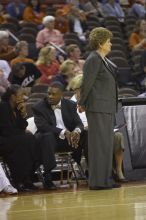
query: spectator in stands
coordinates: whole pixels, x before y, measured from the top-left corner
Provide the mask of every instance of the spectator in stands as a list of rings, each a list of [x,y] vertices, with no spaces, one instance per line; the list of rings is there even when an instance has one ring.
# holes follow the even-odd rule
[[[94,5],[92,2],[93,1],[87,0],[80,0],[79,3],[78,7],[85,12],[86,16],[94,14],[92,15],[96,15],[100,17],[104,17],[104,12],[103,14],[101,3],[97,1],[96,0]]]
[[[23,20],[29,22],[37,24],[35,25],[40,25],[42,22],[43,17],[47,16],[46,15],[46,7],[45,5],[41,5],[40,0],[29,0],[27,6],[24,11],[23,16]]]
[[[28,52],[28,43],[25,41],[20,41],[16,43],[15,47],[15,51],[17,55],[17,57],[11,60],[10,65],[11,63],[11,66],[17,63],[22,62],[27,62],[34,63],[34,60],[29,58],[27,58],[29,50]]]
[[[129,10],[128,15],[137,17],[138,18],[144,18],[146,14],[145,3],[145,1],[143,0],[135,0],[135,2],[131,7]]]
[[[7,79],[6,77],[5,79],[5,75],[2,69],[0,69],[0,96],[4,93],[5,93],[10,84],[8,80]]]
[[[130,36],[129,39],[129,45],[130,49],[134,50],[145,49],[146,49],[146,20],[142,19],[143,20],[139,20],[137,21],[133,31]]]
[[[62,84],[58,82],[54,82],[49,86],[48,93],[48,97],[36,104],[33,108],[34,116],[34,120],[38,130],[38,133],[41,138],[41,148],[43,157],[42,159],[45,171],[45,183],[47,188],[55,188],[51,178],[51,171],[56,165],[55,156],[55,152],[73,151],[73,156],[76,162],[80,164],[82,150],[87,144],[87,137],[83,129],[83,125],[76,111],[76,104],[69,100],[63,98],[63,92],[64,88]]]
[[[66,0],[66,3],[69,4],[77,6],[79,4],[79,0]]]
[[[83,66],[85,62],[85,60],[81,59],[81,52],[79,46],[75,44],[70,44],[70,45],[66,47],[66,51],[69,59],[74,61],[75,62],[75,66],[74,70],[75,74],[76,74],[81,71],[83,70]]]
[[[104,12],[105,16],[113,16],[117,18],[120,22],[124,22],[125,13],[124,12],[121,6],[120,7],[120,3],[119,3],[114,0],[108,0],[106,4],[103,4],[102,10],[103,8],[103,14]]]
[[[25,105],[24,103],[22,90],[20,86],[16,85],[11,85],[3,95],[2,100],[0,104],[0,155],[4,158],[8,165],[10,169],[12,178],[16,188],[20,191],[26,191],[26,189],[35,189],[35,187],[32,183],[30,177],[32,174],[34,165],[36,160],[37,160],[36,147],[35,137],[31,134],[26,132],[27,123],[26,118],[27,117]]]
[[[96,14],[97,12],[97,11],[93,5],[92,5],[91,1],[87,0],[79,0],[79,6],[78,4],[79,9],[84,10],[82,11],[86,12],[86,15],[92,14]]]
[[[56,58],[56,49],[54,47],[50,46],[42,47],[39,53],[38,60],[36,62],[37,67],[40,71],[42,75],[40,78],[40,83],[44,83],[49,84],[52,80],[55,75],[59,72],[59,63]]]
[[[13,194],[17,194],[18,193],[17,189],[14,188],[11,184],[5,173],[1,164],[0,165],[0,192],[3,192],[10,195]]]
[[[141,51],[139,61],[137,64],[138,70],[139,70],[137,75],[135,77],[140,86],[144,87],[145,89],[146,87],[146,50],[142,50],[144,51]]]
[[[22,87],[32,87],[35,83],[39,83],[39,79],[41,75],[41,74],[38,68],[32,63],[17,63],[12,66],[12,70],[9,77],[9,82],[10,80],[11,84],[17,84],[21,86]]]
[[[16,57],[16,55],[15,50],[13,46],[9,45],[9,33],[7,31],[1,30],[0,31],[0,58],[1,60],[5,60],[9,62],[15,57]]]
[[[0,23],[1,25],[4,21],[5,23],[5,18],[3,16],[3,6],[4,5],[0,4]]]
[[[44,29],[38,32],[36,39],[36,46],[37,48],[41,48],[47,45],[52,42],[53,43],[60,47],[61,47],[65,44],[64,43],[63,37],[60,31],[55,29],[54,30],[55,21],[55,17],[53,16],[46,16],[43,18],[43,22],[42,22],[44,26]]]
[[[85,40],[86,42],[86,35],[85,33],[87,29],[86,21],[86,17],[85,13],[78,8],[74,6],[70,9],[70,12],[68,16],[69,22],[69,28],[70,32],[78,33],[77,34],[80,40],[84,42]]]
[[[11,68],[7,61],[3,60],[0,60],[0,68],[3,72],[6,79],[8,78],[11,71]]]
[[[6,10],[9,15],[19,20],[22,20],[23,13],[25,8],[25,4],[23,4],[21,0],[13,0],[13,1],[9,3],[6,7]]]
[[[146,73],[146,50],[143,50],[142,55],[141,53],[141,57],[140,64],[145,75]]]
[[[7,20],[10,16],[8,13],[7,15],[2,4],[0,4],[0,24],[2,24],[6,22],[7,22]]]
[[[69,59],[65,61],[61,64],[60,69],[60,73],[54,77],[53,81],[57,81],[63,84],[65,90],[69,89],[68,88],[68,85],[71,80],[75,75],[74,69],[75,67],[75,62],[71,60],[70,61]]]
[[[69,31],[69,24],[67,16],[65,15],[63,10],[62,9],[58,9],[57,11],[56,9],[55,16],[55,29],[59,30],[59,31],[63,34]]]

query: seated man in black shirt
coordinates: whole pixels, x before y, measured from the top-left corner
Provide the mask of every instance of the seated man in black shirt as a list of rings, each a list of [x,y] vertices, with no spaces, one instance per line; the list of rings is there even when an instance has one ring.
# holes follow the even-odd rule
[[[25,62],[23,63],[17,63],[12,66],[12,70],[9,77],[9,82],[10,80],[11,84],[17,84],[23,87],[31,87],[37,82],[39,82],[39,77],[40,79],[41,74],[38,68],[32,63]]]

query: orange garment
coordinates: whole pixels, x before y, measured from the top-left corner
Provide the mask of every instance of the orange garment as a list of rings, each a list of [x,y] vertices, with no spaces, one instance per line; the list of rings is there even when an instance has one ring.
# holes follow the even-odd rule
[[[68,19],[66,15],[64,15],[64,11],[62,9],[58,9],[57,11],[56,9],[55,16],[55,29],[59,30],[60,32],[64,34],[65,33],[69,31],[69,23]]]
[[[23,15],[23,20],[27,21],[28,22],[36,23],[37,24],[41,24],[42,22],[42,18],[46,15],[45,12],[41,11],[40,13],[36,14],[33,9],[33,8],[29,6],[25,8]]]
[[[70,11],[71,9],[74,5],[75,4],[69,3],[65,5],[64,5],[62,9],[64,15],[67,15]]]
[[[40,83],[44,83],[48,84],[51,83],[51,82],[53,78],[59,71],[59,65],[58,61],[56,61],[52,62],[52,63],[48,65],[44,64],[37,65],[37,67],[40,71],[42,74],[42,76],[40,78]]]
[[[0,17],[0,24],[4,23],[5,21],[6,23],[6,20],[1,14]]]
[[[9,62],[14,58],[16,57],[16,55],[15,50],[13,46],[8,45],[6,48],[0,48],[0,60],[5,60]]]
[[[19,57],[19,56],[11,60],[11,63],[10,61],[11,66],[17,63],[24,62],[34,63],[34,60],[29,58],[23,57]]]
[[[64,33],[69,32],[69,23],[67,19],[68,18],[62,17],[56,17],[55,22],[55,29],[59,30],[60,32],[64,34]]]
[[[144,38],[145,37],[141,37],[138,33],[132,33],[129,38],[129,46],[131,49],[136,45],[140,43]],[[146,50],[146,44],[145,44],[142,49],[144,49],[145,48]]]

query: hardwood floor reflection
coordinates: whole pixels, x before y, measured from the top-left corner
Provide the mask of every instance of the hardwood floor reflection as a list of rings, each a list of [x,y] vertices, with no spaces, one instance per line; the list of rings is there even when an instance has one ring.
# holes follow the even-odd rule
[[[7,197],[1,196],[0,201],[0,220],[83,220],[81,219],[88,220],[146,220],[146,184],[126,184],[120,188],[111,190],[95,191],[91,191],[84,187],[75,188],[59,190],[54,192],[46,191],[41,191],[33,193],[21,194],[17,196],[11,196]]]

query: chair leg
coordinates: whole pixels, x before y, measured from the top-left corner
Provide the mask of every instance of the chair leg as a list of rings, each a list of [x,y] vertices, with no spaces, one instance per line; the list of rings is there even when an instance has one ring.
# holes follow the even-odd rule
[[[69,157],[67,157],[67,182],[69,185],[70,181],[70,168]]]
[[[60,184],[63,184],[63,156],[61,159],[61,169],[60,180]]]
[[[79,184],[76,173],[74,169],[73,163],[71,155],[69,155],[69,160],[71,167],[72,171],[74,175],[77,186],[79,185]]]
[[[41,182],[42,182],[44,186],[44,177],[40,166],[36,171],[38,178],[40,181]]]
[[[58,153],[58,157],[60,165],[60,184],[63,184],[64,176],[64,161],[67,166],[67,183],[70,184],[70,172],[71,170],[74,176],[74,178],[78,187],[79,183],[76,171],[74,167],[74,159],[72,157],[71,152],[65,152],[63,153]],[[78,168],[78,171],[81,176],[84,180],[86,180],[87,185],[88,183],[86,176],[82,167],[80,164],[77,164]]]
[[[80,174],[83,179],[85,179],[87,184],[88,184],[88,181],[83,169],[84,168],[80,165],[82,164],[77,164],[79,171]]]

